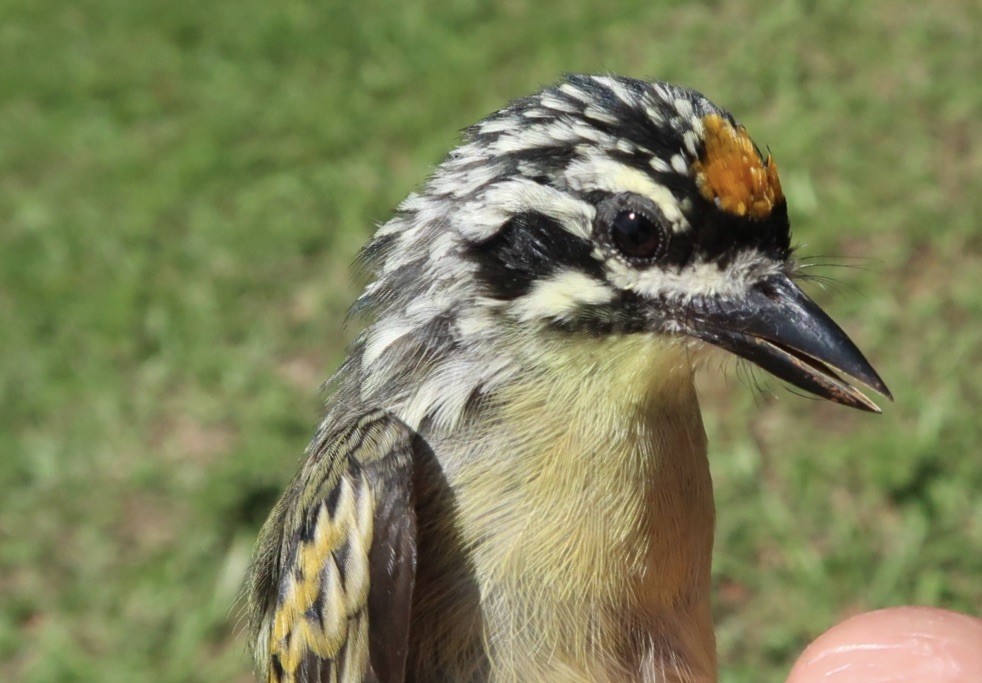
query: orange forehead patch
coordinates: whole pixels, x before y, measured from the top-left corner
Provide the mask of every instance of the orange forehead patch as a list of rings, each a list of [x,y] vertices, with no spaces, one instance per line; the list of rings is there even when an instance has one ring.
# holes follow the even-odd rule
[[[746,130],[741,126],[735,127],[723,117],[716,114],[709,114],[702,119],[704,133],[703,140],[704,146],[702,155],[694,164],[697,186],[703,197],[712,202],[728,213],[758,219],[768,216],[783,196],[776,165],[770,154],[763,162]]]

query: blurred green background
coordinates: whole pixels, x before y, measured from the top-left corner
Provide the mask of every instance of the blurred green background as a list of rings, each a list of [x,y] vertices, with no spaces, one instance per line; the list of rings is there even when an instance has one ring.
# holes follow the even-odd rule
[[[779,161],[797,240],[834,283],[810,287],[874,361],[898,398],[880,418],[795,396],[775,383],[762,395],[735,376],[711,372],[701,379],[718,502],[715,604],[723,682],[779,680],[805,643],[839,619],[860,610],[911,602],[977,612],[982,601],[982,468],[979,461],[982,340],[981,5],[977,0],[877,1],[560,2],[302,2],[298,0],[172,3],[131,0],[5,0],[0,6],[0,651],[0,679],[26,681],[249,681],[244,639],[233,605],[259,524],[291,475],[319,417],[321,383],[339,360],[351,332],[341,332],[342,314],[357,292],[348,269],[359,245],[455,142],[457,130],[567,71],[610,71],[689,84],[736,114]]]

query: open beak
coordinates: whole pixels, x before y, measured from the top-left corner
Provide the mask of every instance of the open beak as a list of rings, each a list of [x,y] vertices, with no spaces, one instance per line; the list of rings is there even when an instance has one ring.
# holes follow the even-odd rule
[[[892,400],[892,395],[881,378],[842,329],[786,276],[776,276],[765,279],[753,286],[745,296],[734,300],[720,299],[690,312],[689,323],[692,335],[751,361],[779,378],[813,394],[847,406],[878,413],[879,407],[842,377],[851,378]]]

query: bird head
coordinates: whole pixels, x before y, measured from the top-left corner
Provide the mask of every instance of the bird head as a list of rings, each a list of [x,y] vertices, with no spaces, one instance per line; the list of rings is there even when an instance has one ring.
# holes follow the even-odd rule
[[[429,390],[434,411],[451,413],[517,371],[504,349],[545,343],[575,345],[587,339],[641,338],[691,351],[707,345],[727,350],[809,393],[862,410],[879,410],[849,379],[890,397],[885,384],[840,327],[795,285],[787,205],[773,158],[763,155],[740,124],[696,91],[670,85],[609,76],[576,76],[511,104],[465,131],[464,144],[452,151],[420,191],[411,195],[365,249],[364,258],[377,277],[355,307],[374,309],[377,321],[357,343],[362,386],[399,380],[400,368],[413,367],[431,377],[402,392],[416,401]]]

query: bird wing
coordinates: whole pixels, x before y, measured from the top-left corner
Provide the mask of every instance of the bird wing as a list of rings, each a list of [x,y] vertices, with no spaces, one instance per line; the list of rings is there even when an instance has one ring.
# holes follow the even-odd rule
[[[256,637],[256,658],[266,680],[277,683],[403,681],[416,561],[416,523],[412,491],[413,433],[403,422],[381,410],[364,413],[343,428],[326,433],[314,443],[307,460],[265,524],[250,581],[250,606]]]

